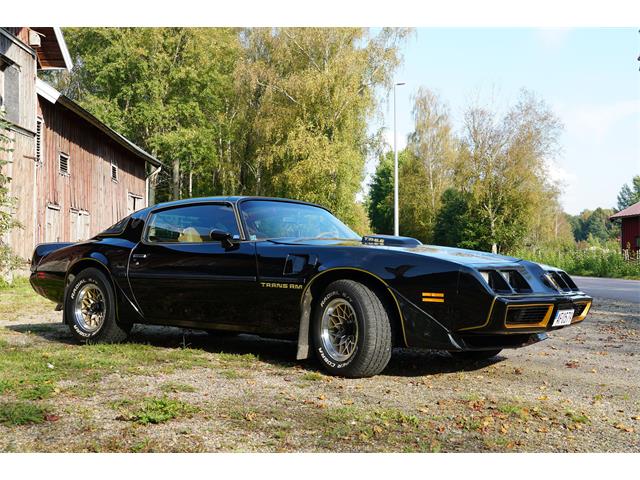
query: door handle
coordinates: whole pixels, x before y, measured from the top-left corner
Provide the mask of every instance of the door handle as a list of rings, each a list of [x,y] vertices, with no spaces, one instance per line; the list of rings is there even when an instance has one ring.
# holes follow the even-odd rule
[[[147,253],[142,253],[140,254],[133,254],[132,257],[133,260],[140,260],[145,259],[149,257],[149,254]]]

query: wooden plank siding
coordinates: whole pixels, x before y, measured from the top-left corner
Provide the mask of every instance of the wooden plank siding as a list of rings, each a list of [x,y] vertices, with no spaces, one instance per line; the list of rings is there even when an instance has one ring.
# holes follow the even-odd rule
[[[11,119],[10,135],[13,139],[12,151],[3,153],[10,163],[2,168],[11,179],[8,186],[9,194],[17,200],[13,215],[23,227],[11,231],[3,237],[15,253],[28,261],[36,244],[48,241],[79,241],[95,235],[128,214],[133,205],[137,210],[147,205],[145,182],[146,161],[157,165],[157,160],[128,142],[50,87],[42,86],[36,75],[40,56],[48,52],[59,53],[66,49],[51,27],[41,27],[48,33],[46,42],[36,50],[28,46],[29,32],[28,27],[0,27],[0,91],[10,97]],[[68,174],[61,173],[59,167],[60,153],[68,154]],[[42,119],[39,155],[36,159],[38,118]],[[117,166],[118,180],[112,180],[112,163]],[[8,76],[4,74],[7,69],[12,69]]]
[[[78,212],[87,212],[89,216],[89,236],[95,235],[128,214],[129,194],[145,198],[145,162],[107,137],[98,129],[64,107],[40,98],[38,112],[44,122],[43,135],[43,164],[38,167],[37,178],[38,201],[37,209],[38,227],[37,242],[45,242],[45,223],[47,205],[60,206],[60,223],[61,241],[75,240],[72,228],[72,215]],[[69,175],[60,173],[59,163],[60,152],[69,155]],[[118,181],[112,180],[111,171],[112,162],[118,166]]]

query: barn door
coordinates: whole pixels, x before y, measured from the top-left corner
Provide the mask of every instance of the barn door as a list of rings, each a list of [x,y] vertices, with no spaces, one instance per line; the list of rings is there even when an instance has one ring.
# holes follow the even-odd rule
[[[127,214],[131,214],[140,209],[144,207],[143,202],[143,197],[129,192],[128,195],[127,210]]]
[[[61,241],[61,223],[60,206],[51,204],[47,205],[45,217],[45,242],[57,242]]]
[[[83,241],[89,238],[89,233],[90,217],[88,211],[79,210],[71,209],[70,226],[71,236],[70,241],[75,242]]]

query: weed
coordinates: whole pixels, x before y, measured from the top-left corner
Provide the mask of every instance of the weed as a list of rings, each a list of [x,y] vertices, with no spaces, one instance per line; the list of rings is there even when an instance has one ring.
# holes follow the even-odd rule
[[[184,392],[188,393],[196,391],[196,388],[188,384],[181,383],[177,382],[166,382],[160,386],[160,390],[166,393]]]
[[[0,424],[9,425],[16,425],[37,424],[45,421],[46,410],[42,407],[36,404],[24,402],[4,402],[0,404]]]
[[[163,423],[172,419],[192,414],[200,410],[196,407],[181,401],[172,400],[164,397],[162,398],[151,398],[144,400],[141,406],[137,409],[131,412],[126,419],[143,425]]]
[[[319,381],[323,380],[324,376],[317,372],[308,372],[304,374],[303,374],[301,378],[306,381]]]

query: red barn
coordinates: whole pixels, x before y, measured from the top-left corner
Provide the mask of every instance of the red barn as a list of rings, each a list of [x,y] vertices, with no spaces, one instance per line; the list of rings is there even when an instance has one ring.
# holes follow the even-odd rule
[[[621,219],[621,248],[624,250],[628,249],[637,252],[640,250],[640,201],[615,214],[610,217],[611,220]]]
[[[35,245],[42,242],[70,241],[75,242],[89,238],[128,214],[149,204],[150,176],[158,172],[161,164],[158,160],[104,124],[73,101],[37,77],[38,73],[50,70],[68,70],[72,68],[70,56],[60,29],[53,27],[0,27],[0,107],[9,123],[8,134],[12,140],[11,151],[1,153],[9,162],[2,170],[12,180],[8,185],[9,195],[17,200],[13,216],[23,226],[7,233],[3,240],[20,258],[29,259]]]

